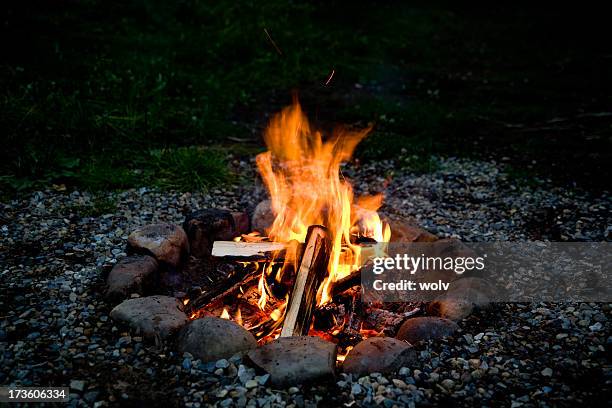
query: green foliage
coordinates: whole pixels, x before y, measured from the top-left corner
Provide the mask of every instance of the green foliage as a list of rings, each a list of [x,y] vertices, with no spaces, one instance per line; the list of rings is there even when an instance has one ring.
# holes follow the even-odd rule
[[[233,177],[223,156],[217,152],[196,148],[180,148],[176,149],[153,150],[150,153],[151,167],[154,177],[153,182],[161,187],[190,191],[202,190],[231,181]]]
[[[14,38],[0,60],[0,126],[4,141],[0,154],[0,188],[4,191],[22,191],[59,182],[91,189],[122,188],[149,182],[169,187],[188,186],[203,188],[227,178],[218,160],[196,160],[190,146],[229,145],[231,140],[252,138],[254,128],[259,132],[262,118],[287,102],[292,89],[300,90],[314,118],[329,121],[352,124],[375,123],[375,132],[357,152],[364,159],[397,158],[398,151],[421,157],[425,163],[432,154],[472,154],[474,142],[487,133],[491,145],[496,147],[499,129],[507,129],[506,124],[542,121],[565,115],[566,104],[573,111],[588,109],[595,99],[609,97],[610,79],[604,60],[593,62],[569,33],[564,38],[566,46],[558,48],[558,39],[540,18],[517,9],[499,12],[483,9],[476,13],[465,13],[449,8],[401,3],[368,4],[335,0],[323,3],[296,1],[240,1],[182,0],[174,3],[155,0],[93,0],[70,3],[64,7],[34,7],[17,3],[9,5],[3,37]],[[178,157],[192,164],[169,167],[142,164],[154,159],[147,150],[165,151],[168,160]],[[329,87],[323,84],[333,68],[336,73]],[[547,146],[533,145],[533,155],[541,154]],[[264,28],[283,53],[277,53]],[[514,146],[522,152],[527,144],[518,142]],[[562,36],[570,25],[560,24]],[[206,172],[194,177],[193,170]]]

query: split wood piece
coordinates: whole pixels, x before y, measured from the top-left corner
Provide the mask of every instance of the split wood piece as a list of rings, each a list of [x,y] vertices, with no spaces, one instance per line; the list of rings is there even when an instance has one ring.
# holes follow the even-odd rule
[[[301,336],[307,335],[311,324],[312,314],[316,301],[317,292],[327,273],[327,269],[331,252],[331,240],[325,227],[317,225],[309,226],[306,238],[306,242],[298,271],[281,332],[280,337]]]
[[[237,261],[271,261],[273,260],[282,261],[284,257],[284,252],[289,243],[275,242],[245,242],[223,241],[216,241],[213,243],[212,254],[213,257],[221,257]]]

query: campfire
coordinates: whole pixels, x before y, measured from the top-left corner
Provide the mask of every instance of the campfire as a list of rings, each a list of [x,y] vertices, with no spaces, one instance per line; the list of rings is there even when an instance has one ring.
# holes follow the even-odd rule
[[[107,277],[107,297],[113,302],[123,301],[110,312],[114,320],[128,325],[150,338],[165,340],[176,335],[178,350],[208,362],[246,353],[248,363],[270,374],[272,383],[281,384],[333,377],[340,365],[343,371],[357,374],[395,370],[414,360],[416,353],[411,345],[422,340],[447,336],[458,330],[457,322],[468,316],[474,308],[485,307],[493,294],[489,284],[480,278],[460,275],[450,270],[425,270],[415,279],[438,286],[451,281],[455,284],[443,293],[433,290],[430,297],[403,292],[396,302],[372,293],[368,280],[380,259],[390,260],[400,244],[406,257],[406,244],[415,245],[416,257],[422,260],[425,252],[434,259],[443,257],[474,258],[476,254],[457,239],[442,239],[405,221],[382,218],[377,212],[383,201],[383,194],[356,196],[350,182],[343,176],[342,168],[370,129],[355,130],[339,129],[327,136],[313,129],[296,101],[273,118],[264,135],[268,150],[256,157],[257,167],[270,196],[256,207],[252,217],[243,212],[208,208],[189,213],[182,227],[171,224],[151,224],[133,231],[128,238],[128,256],[114,266]]]
[[[295,101],[272,119],[265,133],[265,142],[269,150],[257,156],[257,166],[269,194],[273,222],[265,230],[236,235],[231,239],[214,241],[211,256],[220,262],[233,263],[235,270],[217,289],[183,301],[193,319],[208,315],[231,319],[253,333],[261,344],[277,338],[310,334],[332,339],[346,347],[357,340],[377,332],[372,328],[365,327],[355,313],[359,299],[359,291],[350,289],[359,284],[359,271],[364,262],[382,247],[371,244],[388,242],[391,234],[389,225],[381,220],[377,212],[382,203],[383,194],[355,197],[351,183],[343,177],[341,166],[350,159],[357,145],[371,129],[355,130],[338,129],[329,138],[311,127],[299,104]]]

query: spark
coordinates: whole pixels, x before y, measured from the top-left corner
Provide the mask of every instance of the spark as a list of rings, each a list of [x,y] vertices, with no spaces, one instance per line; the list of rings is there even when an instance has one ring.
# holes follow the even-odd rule
[[[271,43],[278,53],[279,55],[283,55],[282,52],[273,39],[266,28],[264,28],[264,31],[267,37]]]
[[[335,69],[332,69],[331,73],[328,78],[324,85],[324,86],[328,86],[332,79],[335,73]]]

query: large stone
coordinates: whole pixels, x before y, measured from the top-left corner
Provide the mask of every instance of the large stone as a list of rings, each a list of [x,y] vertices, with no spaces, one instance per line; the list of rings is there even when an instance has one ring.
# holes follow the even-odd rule
[[[459,240],[454,238],[446,238],[432,242],[431,249],[425,254],[431,257],[439,257],[444,258],[449,257],[453,258],[462,257],[469,257],[476,258],[477,254],[469,247]]]
[[[391,236],[390,241],[393,242],[405,243],[416,242],[433,242],[439,239],[437,236],[413,224],[396,220],[388,220],[391,231]]]
[[[116,301],[124,299],[134,292],[143,295],[153,285],[156,273],[158,269],[158,264],[154,257],[146,255],[134,255],[122,259],[111,270],[107,278],[107,288],[106,295],[109,300]]]
[[[427,316],[425,317],[420,317],[410,318],[402,324],[396,336],[397,339],[407,341],[412,344],[415,344],[421,341],[435,340],[452,335],[459,327],[456,323],[448,319],[436,317]]]
[[[486,281],[478,278],[462,277],[462,278],[452,281],[448,290],[436,298],[428,306],[427,310],[429,314],[447,318],[455,321],[459,321],[468,316],[475,309],[484,309],[490,306],[491,301],[488,294],[497,295],[493,286],[487,286]]]
[[[128,246],[130,250],[139,253],[151,254],[160,262],[162,262],[172,267],[178,267],[187,257],[189,250],[188,240],[185,232],[181,227],[171,224],[160,223],[148,225],[138,229],[130,234],[128,238]]]
[[[491,302],[489,297],[484,293],[476,288],[472,288],[468,287],[452,289],[452,286],[447,293],[442,298],[450,298],[450,297],[471,303],[475,309],[484,309],[488,308]]]
[[[192,321],[181,331],[178,342],[178,347],[180,352],[188,352],[205,362],[216,361],[224,358],[228,358],[238,353],[243,353],[257,347],[257,343],[253,335],[241,326],[232,321],[215,317],[204,317]]]
[[[472,290],[476,291],[490,299],[503,299],[503,294],[502,290],[492,283],[484,279],[475,277],[461,277],[461,278],[453,281],[450,286],[448,291],[458,293],[465,291],[468,296]],[[475,294],[479,297],[479,293]]]
[[[256,349],[250,351],[247,355],[252,363],[269,374],[272,384],[279,386],[292,385],[323,379],[333,379],[335,375],[335,369],[337,348],[335,344],[324,340],[318,337],[301,336],[279,338]]]
[[[166,338],[180,330],[188,322],[188,318],[182,310],[182,303],[177,299],[172,297],[155,295],[148,297],[130,299],[125,301],[118,305],[111,311],[110,316],[116,321],[124,323],[128,325],[136,331],[141,333],[146,337],[153,337],[158,335],[162,338]]]
[[[222,209],[202,209],[194,212],[187,216],[185,221],[183,227],[187,234],[192,255],[199,258],[209,256],[212,248],[213,242],[217,240],[231,240],[236,237],[249,232],[249,219],[247,214],[242,212],[233,212]]]
[[[473,305],[471,301],[451,296],[444,295],[429,303],[426,310],[429,315],[437,316],[455,321],[459,321],[469,316],[473,310]]]
[[[259,232],[264,235],[267,235],[269,229],[272,225],[276,217],[272,209],[271,200],[264,200],[257,205],[254,211],[251,221],[251,225],[254,230]]]
[[[352,373],[360,376],[374,372],[385,373],[395,371],[404,366],[409,366],[415,362],[417,357],[417,353],[409,343],[390,337],[371,337],[357,344],[348,354],[343,364],[343,372]]]

